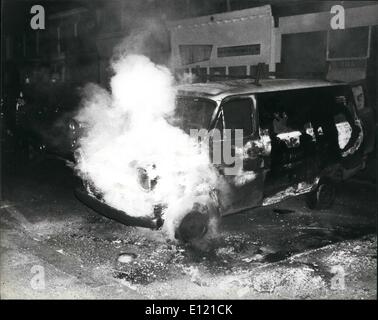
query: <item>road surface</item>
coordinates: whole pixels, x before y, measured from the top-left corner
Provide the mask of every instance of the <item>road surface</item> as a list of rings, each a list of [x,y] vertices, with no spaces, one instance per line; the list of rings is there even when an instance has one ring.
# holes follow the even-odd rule
[[[125,226],[102,217],[78,201],[72,193],[77,181],[72,171],[62,161],[51,159],[28,163],[6,163],[3,179],[4,199],[1,205],[1,298],[34,298],[145,299],[186,298],[203,299],[212,298],[251,299],[376,299],[377,266],[376,261],[376,191],[374,183],[363,181],[349,181],[338,188],[337,199],[333,209],[321,211],[312,211],[306,208],[303,197],[288,200],[276,205],[242,213],[224,218],[219,231],[214,239],[200,244],[194,248],[167,240],[161,231]]]

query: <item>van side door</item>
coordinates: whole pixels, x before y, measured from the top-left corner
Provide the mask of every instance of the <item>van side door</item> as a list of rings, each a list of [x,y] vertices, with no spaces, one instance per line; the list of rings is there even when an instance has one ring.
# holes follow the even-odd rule
[[[222,196],[224,203],[224,214],[230,214],[241,210],[258,206],[262,204],[263,186],[263,160],[261,154],[256,147],[259,142],[254,96],[233,96],[224,98],[220,106],[220,111],[214,125],[214,129],[221,131],[221,142],[220,147],[222,151],[222,158],[219,167],[220,171],[223,175],[225,185],[220,187],[224,191]],[[229,163],[231,158],[234,163]]]

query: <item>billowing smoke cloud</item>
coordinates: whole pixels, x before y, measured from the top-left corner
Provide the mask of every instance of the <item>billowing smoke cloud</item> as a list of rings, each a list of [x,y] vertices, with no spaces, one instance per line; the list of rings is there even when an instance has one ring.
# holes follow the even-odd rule
[[[164,216],[166,228],[172,238],[175,225],[191,208],[195,202],[205,203],[209,201],[211,191],[217,180],[217,175],[210,162],[208,153],[199,150],[197,142],[179,128],[170,125],[167,119],[173,116],[175,108],[175,95],[174,80],[170,72],[166,67],[157,65],[144,56],[135,54],[127,54],[119,57],[112,65],[115,74],[111,80],[110,92],[94,84],[87,86],[82,108],[75,119],[85,124],[86,130],[79,142],[79,156],[77,160],[76,170],[83,179],[93,184],[106,203],[133,216],[145,216],[152,215],[154,206],[159,203],[167,204],[167,209]],[[140,167],[153,180],[158,181],[152,191],[147,191],[140,182]]]

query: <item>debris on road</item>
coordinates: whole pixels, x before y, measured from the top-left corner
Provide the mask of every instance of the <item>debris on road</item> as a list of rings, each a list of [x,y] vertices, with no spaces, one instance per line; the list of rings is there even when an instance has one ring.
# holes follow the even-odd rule
[[[137,256],[135,253],[121,253],[118,257],[117,261],[121,263],[127,264],[133,261]]]

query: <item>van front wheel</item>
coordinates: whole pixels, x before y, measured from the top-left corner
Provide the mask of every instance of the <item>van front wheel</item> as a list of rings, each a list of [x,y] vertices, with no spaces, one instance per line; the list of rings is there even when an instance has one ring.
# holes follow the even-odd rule
[[[335,200],[336,194],[335,190],[335,186],[333,182],[328,180],[320,181],[317,186],[316,189],[311,192],[307,195],[306,204],[311,209],[321,210],[330,208],[333,204]]]

